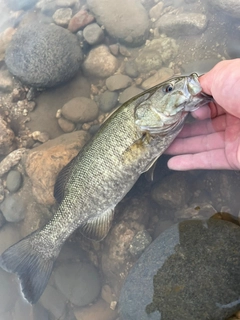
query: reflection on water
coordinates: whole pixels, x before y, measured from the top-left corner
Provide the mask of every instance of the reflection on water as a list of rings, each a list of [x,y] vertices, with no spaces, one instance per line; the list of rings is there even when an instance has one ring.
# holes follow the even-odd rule
[[[238,0],[226,1],[181,0],[146,1],[89,0],[85,1],[73,0],[1,0],[0,37],[0,128],[1,132],[0,147],[1,160],[0,165],[0,253],[33,231],[45,225],[57,208],[53,195],[53,188],[57,174],[78,152],[113,109],[133,96],[174,75],[206,72],[221,60],[240,57],[239,37],[240,33],[240,11]],[[133,265],[149,243],[160,235],[164,251],[168,257],[172,249],[163,232],[176,223],[183,225],[181,221],[197,219],[207,219],[217,212],[228,212],[238,219],[239,173],[231,171],[171,172],[166,167],[167,156],[162,156],[156,165],[153,183],[142,176],[135,186],[117,207],[113,226],[106,238],[100,243],[87,240],[77,230],[62,249],[47,287],[38,303],[33,306],[26,303],[21,296],[19,284],[15,277],[0,269],[0,318],[11,320],[32,319],[36,320],[55,319],[90,319],[113,320],[125,316],[118,313],[118,302],[123,282]],[[156,280],[160,272],[154,271],[154,287],[153,304],[149,306],[149,311],[157,310],[162,311],[162,301],[164,301],[164,319],[172,319],[172,312],[187,312],[192,296],[197,295],[198,306],[196,319],[224,319],[237,309],[229,310],[237,299],[232,288],[238,281],[238,271],[239,262],[232,238],[239,230],[224,215],[221,228],[216,231],[216,227],[201,230],[207,234],[199,240],[193,228],[182,234],[188,237],[189,245],[182,255],[180,251],[171,266],[173,271],[168,273],[169,265],[161,269],[160,281]],[[184,283],[188,295],[167,298],[172,283],[178,293],[182,290],[181,279],[193,272],[193,266],[199,269],[198,277],[192,279],[192,283]],[[137,306],[135,294],[144,283],[143,279],[154,264],[150,258],[137,287],[132,286],[132,294],[127,299]],[[209,307],[209,293],[204,286],[207,281],[214,292],[218,309],[219,314]],[[220,251],[228,246],[224,252],[226,273],[222,275]],[[210,250],[214,264],[210,266],[202,255]],[[191,312],[181,316],[187,320],[194,316]],[[229,292],[228,271],[231,276],[232,286]],[[159,306],[155,299],[156,295],[162,298]],[[225,292],[229,299],[225,300],[220,292]],[[221,242],[221,248],[212,244]]]

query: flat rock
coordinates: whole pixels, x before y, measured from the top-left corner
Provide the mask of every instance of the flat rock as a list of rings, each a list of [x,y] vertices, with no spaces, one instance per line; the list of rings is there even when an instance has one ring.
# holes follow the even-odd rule
[[[189,13],[175,14],[166,14],[161,17],[160,18],[156,23],[156,27],[159,28],[159,31],[173,37],[178,37],[182,35],[186,36],[187,35],[194,35],[202,33],[206,28],[207,26],[208,21],[206,15],[197,13],[191,13],[187,12]]]
[[[142,4],[138,1],[132,0],[124,0],[120,1],[116,0],[88,0],[87,2],[88,6],[95,16],[97,21],[100,25],[104,25],[107,32],[118,41],[128,44],[134,45],[138,45],[143,44],[146,39],[148,34],[149,24],[147,13],[145,9]]]
[[[97,118],[98,112],[98,108],[96,104],[93,100],[83,97],[76,97],[71,100],[65,104],[62,108],[61,112],[64,118],[75,123],[81,122],[82,123],[92,121]]]
[[[32,23],[24,26],[17,30],[9,46],[6,51],[5,61],[10,72],[24,83],[36,87],[45,88],[55,86],[68,81],[76,74],[80,67],[83,56],[76,36],[64,28],[51,24],[49,25],[36,23]]]
[[[55,200],[53,194],[54,185],[58,174],[63,167],[74,157],[75,157],[89,138],[89,134],[84,131],[76,131],[71,133],[65,134],[58,137],[45,143],[40,146],[35,148],[29,152],[25,161],[25,167],[27,175],[29,176],[32,183],[32,187],[33,193],[39,203],[46,204],[54,204]]]
[[[119,303],[120,308],[121,320],[132,320],[139,319],[144,320],[175,319],[184,320],[188,319],[203,320],[209,319],[216,320],[225,320],[240,308],[239,296],[240,292],[239,284],[240,278],[240,261],[238,251],[240,243],[240,227],[230,222],[216,219],[206,220],[191,220],[181,222],[162,233],[146,250],[131,270],[123,286]]]
[[[83,69],[86,74],[87,75],[99,77],[103,78],[111,76],[116,70],[118,67],[118,62],[117,58],[112,55],[109,50],[107,46],[103,45],[101,45],[97,47],[92,49],[89,53],[83,64]]]
[[[141,86],[145,90],[150,88],[160,83],[165,81],[170,78],[174,75],[174,71],[172,69],[168,68],[162,68],[158,71],[152,76],[144,81]]]
[[[122,89],[123,89],[131,85],[132,81],[130,77],[126,75],[118,74],[116,75],[114,75],[106,79],[106,85],[108,89],[108,90],[112,91],[116,91]]]
[[[99,106],[100,110],[104,112],[108,112],[112,110],[116,105],[118,100],[118,94],[117,92],[113,92],[106,90],[105,92],[100,95],[99,100]]]
[[[56,11],[52,17],[54,21],[57,25],[64,27],[67,27],[71,19],[72,15],[72,9],[70,8],[61,8],[57,10]]]
[[[240,18],[240,2],[237,0],[208,0],[209,6],[213,7],[216,9],[218,9],[224,13],[236,18]]]
[[[92,23],[85,27],[83,31],[83,36],[86,41],[91,45],[99,44],[104,38],[104,33],[102,29],[97,23]]]

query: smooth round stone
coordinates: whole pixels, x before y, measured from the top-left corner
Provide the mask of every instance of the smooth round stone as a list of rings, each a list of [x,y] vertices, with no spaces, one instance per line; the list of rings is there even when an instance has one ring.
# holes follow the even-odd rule
[[[7,176],[6,183],[7,188],[10,192],[14,192],[18,191],[22,184],[22,176],[20,172],[16,170],[10,170]]]
[[[31,23],[17,30],[9,46],[6,51],[5,61],[8,68],[11,73],[24,83],[31,86],[43,88],[52,87],[68,81],[77,73],[80,67],[83,56],[77,37],[67,30],[54,24],[46,25],[47,24]]]
[[[114,75],[106,79],[106,85],[109,91],[115,91],[126,88],[126,87],[130,86],[132,81],[131,78],[126,75],[119,74],[115,75]]]
[[[64,118],[59,118],[58,121],[58,123],[62,130],[66,133],[68,133],[74,131],[75,127],[74,123],[73,123],[70,121]]]
[[[87,42],[91,45],[97,44],[101,42],[104,38],[104,33],[103,31],[98,24],[94,23],[92,23],[84,28],[83,32],[83,36]]]
[[[82,97],[76,97],[71,100],[64,105],[62,109],[62,114],[66,119],[75,123],[82,122],[82,123],[91,121],[95,119],[97,117],[98,113],[98,108],[95,102],[92,100],[88,98]]]
[[[100,110],[104,112],[108,112],[112,110],[116,105],[118,100],[118,93],[116,92],[112,92],[107,90],[100,95],[99,100],[99,106]]]
[[[24,219],[25,216],[26,206],[23,200],[18,194],[12,194],[14,195],[10,195],[3,200],[5,201],[2,202],[0,207],[3,214],[5,218],[8,222],[18,222]]]
[[[135,87],[130,87],[126,89],[120,94],[119,101],[122,104],[130,99],[135,96],[141,93],[142,91],[143,93],[143,90],[139,88]]]
[[[127,61],[125,64],[125,72],[129,77],[133,77],[134,78],[138,77],[139,73],[137,69],[137,65],[132,61]]]
[[[162,233],[146,250],[131,270],[122,288],[119,304],[120,308],[121,320],[133,320],[137,319],[146,320],[173,319],[184,320],[188,319],[201,320],[205,319],[218,320],[224,320],[240,309],[240,289],[239,285],[240,277],[240,258],[239,254],[240,238],[240,227],[230,222],[216,219],[207,220],[191,220],[180,222]]]
[[[100,279],[96,269],[93,265],[87,263],[77,262],[79,263],[68,263],[60,265],[55,271],[54,274],[55,283],[57,287],[66,297],[69,301],[75,305],[80,307],[85,306],[92,302],[96,299],[100,292],[101,288]]]
[[[15,302],[17,298],[18,292],[16,284],[16,282],[14,282],[11,274],[6,272],[0,268],[0,314],[0,318],[2,319],[1,315],[5,313],[11,309],[14,305]]]
[[[56,11],[53,16],[53,19],[56,24],[63,27],[67,27],[71,19],[72,15],[72,9],[70,8],[61,8],[57,10]]]

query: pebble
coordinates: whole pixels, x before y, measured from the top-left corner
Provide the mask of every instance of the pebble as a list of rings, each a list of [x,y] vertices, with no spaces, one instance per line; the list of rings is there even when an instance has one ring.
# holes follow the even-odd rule
[[[49,25],[37,23],[30,23],[17,30],[6,52],[5,62],[10,72],[24,83],[31,86],[45,88],[55,86],[70,80],[79,70],[83,56],[76,36],[67,30],[54,24]],[[25,38],[25,46],[22,45],[22,39]]]
[[[165,33],[165,34],[176,38],[183,35],[185,36],[190,35],[196,35],[201,33],[206,29],[208,21],[206,15],[198,13],[191,13],[187,12],[189,13],[175,14],[166,14],[164,15],[157,21],[156,26],[159,30],[161,33]]]
[[[240,4],[238,0],[208,0],[209,5],[214,8],[220,10],[225,14],[227,14],[235,18],[240,18]]]
[[[10,9],[16,11],[20,10],[24,10],[28,9],[33,6],[39,1],[37,0],[6,0],[7,4]]]
[[[2,318],[1,315],[12,309],[16,301],[18,292],[17,288],[17,284],[13,279],[12,275],[11,274],[6,272],[2,269],[0,267],[0,284],[1,282],[0,291],[0,298],[1,296],[0,303],[0,318]]]
[[[139,88],[132,86],[128,88],[123,91],[120,95],[119,99],[119,103],[122,104],[124,103],[133,97],[141,93],[142,91],[143,93],[143,90]]]
[[[70,8],[63,8],[56,10],[56,11],[52,17],[54,22],[58,25],[62,27],[67,27],[71,19],[72,15],[72,9]]]
[[[9,191],[14,193],[15,192],[19,190],[22,184],[22,175],[19,171],[15,170],[10,170],[7,176],[6,182],[6,186]]]
[[[1,204],[0,207],[3,214],[7,222],[19,222],[24,219],[25,215],[26,208],[26,204],[22,198],[17,194],[12,194],[14,195],[8,195]]]
[[[98,108],[96,104],[93,100],[83,97],[76,97],[71,100],[65,104],[62,108],[61,112],[63,117],[72,122],[75,123],[82,122],[80,123],[89,122],[95,120],[98,114]]]
[[[87,0],[88,7],[95,16],[99,25],[104,25],[107,33],[118,41],[136,46],[143,44],[147,37],[148,36],[149,22],[147,13],[140,1],[130,0],[121,1],[117,0]]]
[[[40,298],[40,302],[43,307],[47,310],[57,319],[65,319],[67,311],[67,300],[65,296],[58,290],[49,284],[48,284]]]
[[[74,131],[75,127],[75,124],[70,121],[66,119],[61,117],[61,118],[58,119],[58,123],[60,127],[65,133],[69,133],[73,131]]]
[[[130,77],[137,78],[139,74],[137,66],[135,62],[133,61],[127,61],[125,64],[124,69],[125,73]]]
[[[85,10],[81,10],[73,16],[70,21],[68,26],[68,30],[69,30],[72,32],[76,32],[80,29],[83,28],[94,21],[95,20],[94,16],[90,14]]]
[[[109,45],[109,48],[111,52],[114,56],[117,56],[119,52],[119,44],[111,44],[113,45]]]
[[[163,6],[164,6],[163,2],[159,1],[161,2],[159,2],[154,6],[150,9],[149,14],[150,18],[157,20],[161,15],[163,10]]]
[[[5,92],[11,92],[13,89],[13,83],[12,78],[7,70],[0,70],[0,91]]]
[[[240,264],[238,253],[240,242],[240,227],[228,221],[213,219],[209,220],[189,220],[181,222],[162,233],[145,251],[131,270],[123,286],[119,302],[120,315],[122,320],[148,319],[159,320],[159,318],[184,320],[189,319],[201,319],[225,320],[240,308],[239,296],[240,292],[239,286],[240,276],[239,270]]]
[[[158,84],[167,80],[173,76],[174,75],[174,71],[172,69],[168,68],[162,68],[158,71],[152,76],[144,81],[141,85],[144,90],[146,90]]]
[[[126,46],[121,45],[119,47],[119,52],[122,56],[126,57],[130,57],[131,55],[130,51],[125,47]]]
[[[56,286],[70,302],[77,306],[82,307],[87,305],[93,302],[97,298],[99,294],[101,289],[100,280],[98,273],[94,266],[90,264],[81,262],[75,263],[68,263],[62,264],[55,269],[54,276]]]
[[[101,94],[100,93],[99,100],[99,109],[104,112],[109,112],[116,106],[118,99],[118,94],[117,92],[113,92],[106,90],[106,91]]]
[[[99,44],[99,43],[103,41],[104,37],[104,33],[103,31],[97,23],[93,23],[91,24],[90,24],[83,29],[83,36],[86,41],[91,45]]]
[[[117,70],[118,66],[118,61],[110,52],[107,46],[103,45],[101,45],[91,50],[90,51],[83,64],[83,69],[86,75],[105,78],[110,76]]]
[[[89,130],[89,133],[93,135],[99,130],[100,126],[100,124],[94,124],[96,125],[92,125]]]
[[[150,235],[146,230],[142,230],[142,231],[137,232],[132,241],[129,247],[129,252],[135,257],[139,257],[150,244],[152,241],[152,239]]]
[[[130,86],[132,82],[132,80],[129,76],[120,74],[115,75],[111,76],[110,77],[106,79],[106,85],[109,91],[116,91],[122,89],[123,89]]]

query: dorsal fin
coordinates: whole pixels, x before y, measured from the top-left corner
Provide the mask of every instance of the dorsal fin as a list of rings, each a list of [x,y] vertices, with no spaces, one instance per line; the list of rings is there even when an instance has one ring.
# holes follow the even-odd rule
[[[66,166],[62,168],[57,177],[54,187],[54,196],[57,202],[60,203],[64,197],[65,193],[65,187],[67,183],[69,176],[75,163],[76,157],[74,157]]]
[[[111,227],[114,215],[114,209],[110,209],[105,212],[99,216],[92,218],[89,219],[79,227],[81,233],[86,237],[93,240],[98,241],[103,240],[101,239],[105,238],[108,233],[108,232]]]

